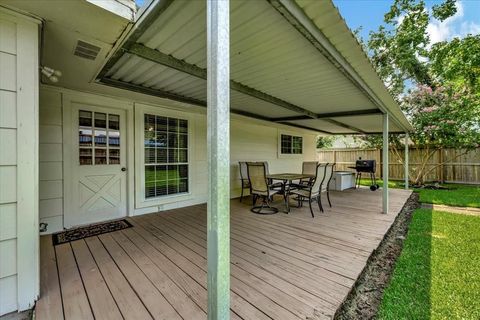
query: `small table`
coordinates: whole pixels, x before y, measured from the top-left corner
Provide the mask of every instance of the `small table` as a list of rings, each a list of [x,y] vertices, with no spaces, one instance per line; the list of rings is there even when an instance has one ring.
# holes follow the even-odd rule
[[[266,177],[273,180],[282,181],[282,192],[284,195],[285,201],[286,213],[289,213],[290,211],[288,200],[288,195],[290,188],[290,184],[295,180],[299,180],[306,179],[315,178],[315,175],[310,174],[288,173],[280,173],[276,174],[268,174]]]

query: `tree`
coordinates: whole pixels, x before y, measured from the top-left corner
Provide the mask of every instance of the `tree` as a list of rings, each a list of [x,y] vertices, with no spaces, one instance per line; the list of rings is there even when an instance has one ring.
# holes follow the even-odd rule
[[[316,148],[319,149],[331,148],[332,147],[335,140],[335,137],[333,136],[318,136],[317,139],[316,144]]]
[[[423,0],[395,0],[389,11],[384,15],[384,25],[380,26],[377,31],[370,33],[368,41],[363,43],[375,68],[391,93],[400,104],[415,129],[410,135],[410,144],[424,151],[420,165],[410,178],[416,184],[423,184],[427,174],[436,168],[428,168],[427,164],[435,152],[442,148],[458,148],[466,150],[457,157],[478,146],[480,139],[480,36],[470,35],[464,38],[432,44],[427,33],[427,27],[430,20],[434,18],[443,21],[456,13],[456,0],[447,0],[428,11]],[[398,150],[405,142],[404,136],[390,135],[390,147],[401,160]],[[359,137],[367,147],[381,147],[382,137],[377,135]],[[444,163],[450,162],[456,159],[446,159]]]
[[[446,41],[437,43],[433,45],[429,53],[431,73],[437,77],[437,81],[441,83],[449,83],[457,88],[461,91],[464,87],[474,92],[480,92],[480,35],[469,35],[463,39],[455,38],[448,42]]]

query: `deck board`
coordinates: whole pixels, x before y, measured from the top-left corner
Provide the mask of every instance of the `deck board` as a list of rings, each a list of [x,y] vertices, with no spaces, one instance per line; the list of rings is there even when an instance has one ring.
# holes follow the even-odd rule
[[[390,190],[390,215],[381,214],[381,193],[361,189],[342,192],[332,192],[333,209],[324,204],[325,212],[321,214],[316,206],[315,218],[311,218],[308,206],[293,208],[290,214],[281,213],[265,216],[251,214],[247,198],[242,204],[233,199],[231,203],[231,319],[329,319],[343,302],[365,266],[370,255],[378,246],[411,193],[403,190]],[[41,297],[37,304],[36,318],[40,320],[48,319],[107,318],[144,319],[206,319],[207,305],[206,276],[207,265],[206,230],[206,205],[197,205],[164,212],[128,218],[135,227],[53,247],[50,236],[43,236],[41,242]]]
[[[94,315],[96,319],[121,319],[122,317],[121,313],[104,280],[84,240],[79,240],[71,243],[75,257],[90,304]]]

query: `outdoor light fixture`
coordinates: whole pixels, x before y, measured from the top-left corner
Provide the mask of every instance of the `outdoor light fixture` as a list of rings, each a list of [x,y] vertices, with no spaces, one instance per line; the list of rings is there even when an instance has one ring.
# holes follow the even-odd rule
[[[54,83],[58,82],[59,79],[58,78],[62,76],[62,72],[60,70],[56,70],[52,68],[44,66],[41,66],[40,69],[42,74],[46,76],[50,81]]]

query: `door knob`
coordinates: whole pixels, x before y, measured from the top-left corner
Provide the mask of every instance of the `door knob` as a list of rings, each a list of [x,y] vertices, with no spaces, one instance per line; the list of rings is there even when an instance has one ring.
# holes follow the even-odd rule
[[[123,167],[122,166],[121,171],[125,172],[123,171],[126,171],[126,169],[127,168]]]

